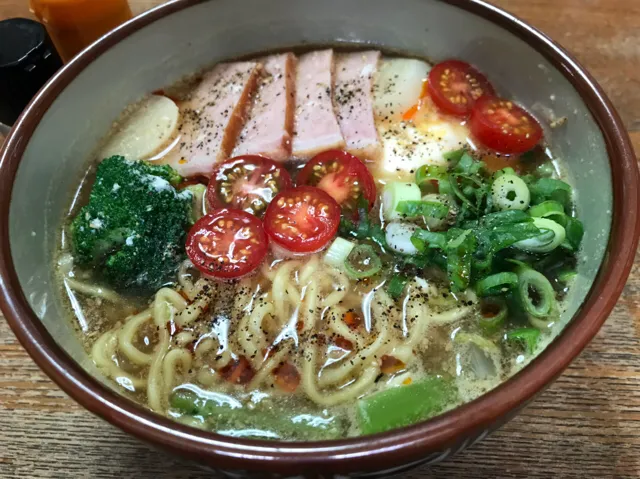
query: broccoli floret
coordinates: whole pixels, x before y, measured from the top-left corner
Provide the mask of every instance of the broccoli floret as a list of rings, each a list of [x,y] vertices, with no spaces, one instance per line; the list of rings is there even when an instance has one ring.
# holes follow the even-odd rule
[[[192,193],[188,191],[177,192],[175,186],[183,179],[168,165],[154,165],[141,161],[130,161],[121,156],[112,156],[99,164],[88,204],[82,208],[71,224],[72,243],[77,264],[92,267],[100,277],[117,288],[156,289],[167,283],[185,256],[184,248],[186,234],[191,218]]]

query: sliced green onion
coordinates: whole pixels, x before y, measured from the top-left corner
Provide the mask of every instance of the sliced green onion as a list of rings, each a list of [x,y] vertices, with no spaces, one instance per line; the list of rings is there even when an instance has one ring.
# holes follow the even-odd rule
[[[457,398],[457,391],[453,382],[437,376],[432,376],[408,385],[403,385],[370,395],[358,401],[358,421],[363,434],[373,434],[409,425],[429,418],[440,413],[449,405],[455,402]]]
[[[476,174],[483,167],[483,163],[475,160],[469,153],[465,151],[461,156],[459,160],[453,170],[458,173],[467,175]]]
[[[532,197],[534,203],[540,203],[547,200],[553,200],[563,204],[566,208],[569,204],[571,199],[572,189],[570,185],[563,181],[551,178],[539,178],[538,180],[532,183],[530,188]]]
[[[561,282],[566,284],[572,282],[577,276],[577,272],[573,270],[561,270],[557,275],[557,280]]]
[[[497,178],[506,174],[511,175],[516,175],[516,174],[515,170],[511,167],[506,167],[498,171],[494,174],[494,176],[497,180]]]
[[[511,174],[504,174],[493,181],[492,189],[492,198],[494,206],[501,210],[510,210],[508,209],[524,210],[528,208],[530,203],[530,194],[529,189],[524,181],[519,176]]]
[[[481,280],[476,283],[476,291],[478,295],[482,297],[503,294],[508,292],[518,284],[518,278],[517,274],[510,272],[502,272],[487,277]]]
[[[447,171],[445,167],[436,165],[423,165],[416,171],[415,175],[416,183],[419,187],[423,187],[428,186],[431,181],[438,181],[438,182],[447,176]]]
[[[532,222],[524,222],[507,225],[499,226],[488,229],[487,233],[490,239],[490,246],[492,251],[496,252],[513,245],[517,242],[533,238],[537,238],[541,242],[547,243],[553,240],[553,232],[546,230],[542,231]]]
[[[477,213],[477,208],[471,201],[464,193],[460,188],[458,181],[461,178],[466,178],[462,175],[454,174],[449,174],[449,186],[453,194],[460,199],[461,202],[473,211]],[[439,193],[443,193],[441,189]]]
[[[563,181],[551,178],[541,178],[532,184],[532,191],[536,196],[547,198],[551,198],[554,192],[559,191],[564,191],[571,192],[572,190],[571,186],[567,183]]]
[[[559,213],[564,214],[564,207],[559,203],[555,201],[549,200],[533,206],[529,210],[529,214],[534,217],[547,217],[552,216]]]
[[[349,254],[344,263],[344,267],[347,275],[353,279],[361,279],[373,276],[379,272],[382,268],[381,260],[371,246],[367,245],[356,245]]]
[[[398,210],[398,203],[405,201],[421,201],[421,194],[420,189],[417,184],[413,183],[399,182],[391,182],[386,184],[383,190],[382,205],[384,218],[387,220],[401,219],[402,215]]]
[[[529,268],[520,268],[518,275],[518,292],[520,301],[525,311],[530,315],[536,318],[546,318],[550,316],[554,310],[556,302],[555,297],[555,292],[551,284],[546,277],[537,271]]]
[[[385,240],[388,247],[396,252],[407,255],[412,255],[417,254],[420,250],[416,247],[412,241],[412,236],[419,228],[414,223],[392,222],[387,225],[385,232]]]
[[[536,318],[533,316],[528,316],[527,320],[530,324],[530,325],[539,330],[544,331],[548,330],[552,327],[556,320],[556,317],[541,318]]]
[[[400,201],[397,206],[396,210],[404,218],[416,218],[421,216],[427,218],[441,219],[446,217],[449,212],[449,207],[440,202],[430,201]]]
[[[199,219],[206,214],[206,204],[205,193],[208,186],[201,184],[194,184],[188,186],[184,189],[191,192],[193,196],[192,202],[191,217],[192,223],[194,223]]]
[[[461,331],[456,334],[454,338],[454,342],[461,344],[472,343],[474,344],[484,351],[490,354],[499,354],[499,348],[491,341],[477,334],[463,332]]]
[[[480,305],[480,312],[479,325],[484,334],[491,335],[497,333],[502,328],[505,323],[507,318],[508,310],[506,303],[503,299],[491,297],[489,298],[483,299]]]
[[[347,258],[354,248],[355,244],[343,238],[337,237],[328,249],[324,257],[324,262],[336,268],[342,268]]]
[[[520,210],[506,210],[488,214],[481,218],[480,222],[484,227],[490,228],[517,223],[532,222],[532,218],[526,213]]]
[[[472,234],[472,230],[456,230],[460,232],[449,240],[446,246],[447,260],[447,273],[451,288],[455,291],[464,291],[469,285],[471,277],[471,267],[473,259],[473,253],[477,246],[475,237]],[[448,233],[456,233],[453,229]]]
[[[422,229],[418,229],[413,234],[411,238],[411,242],[419,251],[423,252],[430,248],[445,249],[447,242],[447,236],[443,233],[434,232]]]
[[[387,284],[387,293],[394,299],[398,299],[402,294],[407,283],[409,279],[408,277],[404,275],[396,274],[391,278]]]
[[[550,162],[544,162],[536,167],[536,172],[539,177],[550,177],[554,175],[555,173],[555,169],[552,163]]]
[[[441,218],[427,217],[423,217],[425,224],[430,231],[445,229],[452,214],[456,209],[456,205],[450,196],[439,194],[432,194],[423,195],[422,201],[439,203],[447,208],[447,214]]]
[[[447,273],[452,290],[458,292],[466,290],[470,282],[471,273],[472,255],[466,253],[452,252],[447,255]]]
[[[518,342],[525,345],[527,351],[530,355],[534,353],[537,346],[540,335],[541,334],[539,330],[534,328],[520,328],[507,332],[505,336],[506,340],[512,342]]]
[[[462,149],[454,150],[450,151],[443,154],[443,158],[448,162],[455,164],[457,164],[461,159],[464,154],[465,154],[466,150],[465,148],[460,148]]]
[[[443,195],[453,195],[454,193],[451,183],[448,177],[441,179],[438,183],[438,192]]]
[[[463,245],[463,244],[472,233],[474,230],[468,229],[462,231],[450,240],[449,241],[446,246],[447,250],[456,249]]]
[[[584,234],[584,227],[581,221],[575,218],[567,217],[566,225],[565,227],[567,244],[568,243],[573,251],[577,251],[580,247]]]
[[[566,236],[565,229],[559,224],[552,220],[545,218],[541,218],[535,217],[533,223],[534,225],[543,232],[550,232],[554,235],[549,239],[543,235],[528,239],[523,240],[513,244],[514,247],[523,250],[536,253],[546,253],[552,251],[563,243]]]

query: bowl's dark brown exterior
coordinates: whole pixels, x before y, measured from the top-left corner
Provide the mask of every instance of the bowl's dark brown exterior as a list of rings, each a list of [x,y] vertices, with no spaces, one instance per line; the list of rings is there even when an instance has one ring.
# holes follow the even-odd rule
[[[528,43],[544,55],[573,85],[582,97],[603,133],[611,163],[614,197],[614,213],[608,252],[596,281],[581,309],[562,335],[528,367],[506,383],[475,401],[428,422],[378,435],[332,442],[284,443],[234,439],[191,429],[154,414],[107,389],[81,369],[53,340],[29,306],[21,290],[12,261],[9,245],[8,216],[13,181],[24,150],[39,121],[57,96],[78,73],[114,44],[149,23],[203,0],[177,0],[146,13],[99,41],[68,65],[46,85],[21,116],[0,152],[0,305],[16,336],[41,368],[67,393],[88,409],[128,432],[150,443],[233,475],[329,477],[339,475],[374,477],[403,471],[419,464],[437,462],[474,443],[508,420],[558,376],[595,335],[613,308],[624,286],[632,265],[640,233],[639,202],[639,177],[635,156],[619,116],[597,83],[571,56],[541,33],[505,12],[475,0],[442,0],[497,24]]]

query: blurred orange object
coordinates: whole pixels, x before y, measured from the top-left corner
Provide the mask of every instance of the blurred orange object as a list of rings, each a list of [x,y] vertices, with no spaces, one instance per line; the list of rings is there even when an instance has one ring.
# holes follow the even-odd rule
[[[133,17],[127,0],[30,0],[30,9],[46,27],[58,52],[64,61],[68,61],[88,45],[109,31]]]

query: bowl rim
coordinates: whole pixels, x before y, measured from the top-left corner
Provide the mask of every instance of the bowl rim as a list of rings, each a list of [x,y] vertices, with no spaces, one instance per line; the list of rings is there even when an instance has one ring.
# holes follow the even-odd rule
[[[58,346],[32,310],[21,288],[11,257],[9,237],[9,212],[13,183],[24,151],[39,122],[58,95],[86,67],[115,44],[154,21],[207,0],[174,0],[143,13],[102,37],[59,71],[40,91],[23,112],[0,150],[0,306],[17,338],[41,369],[75,400],[92,412],[138,438],[184,456],[222,468],[292,474],[311,470],[339,472],[374,471],[421,462],[430,453],[448,452],[463,439],[484,435],[503,419],[524,405],[556,378],[594,337],[617,302],[632,267],[640,234],[640,176],[629,137],[617,112],[599,85],[570,54],[544,34],[506,11],[480,0],[439,0],[487,20],[510,32],[538,51],[570,82],[590,111],[602,133],[610,160],[614,199],[611,232],[606,254],[597,277],[580,309],[558,338],[525,368],[500,386],[473,401],[428,421],[381,434],[334,441],[302,442],[261,441],[232,438],[187,427],[145,409],[103,385],[86,372]]]

